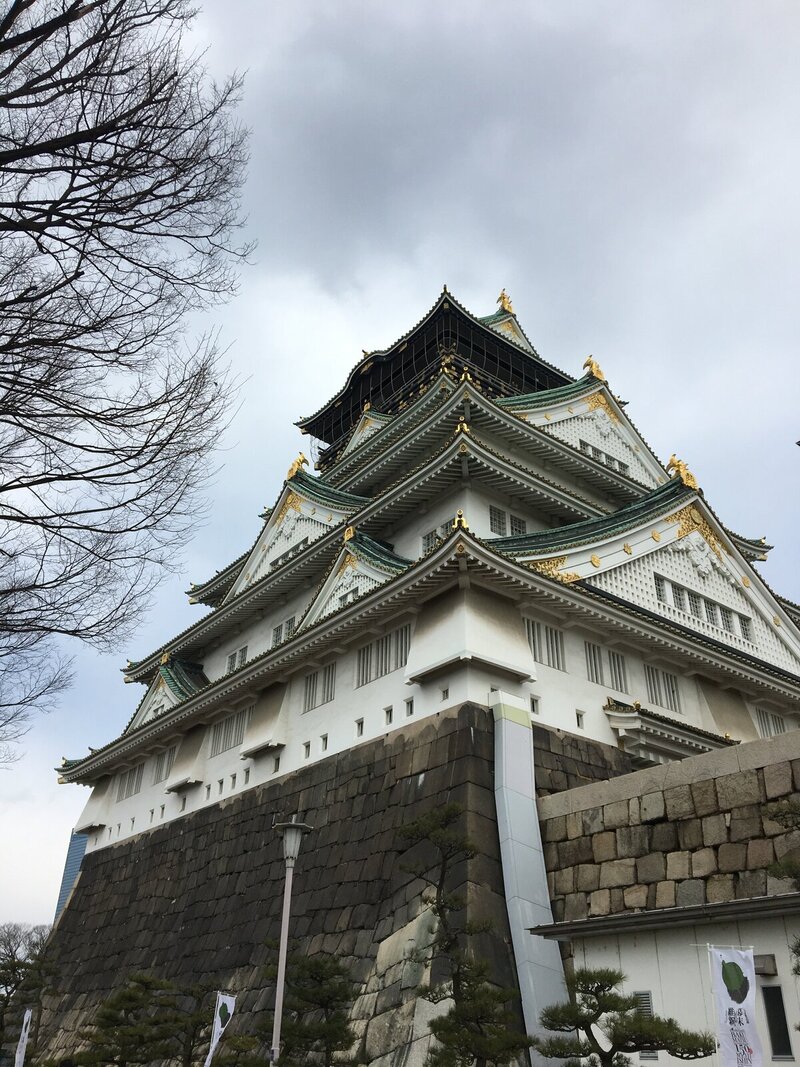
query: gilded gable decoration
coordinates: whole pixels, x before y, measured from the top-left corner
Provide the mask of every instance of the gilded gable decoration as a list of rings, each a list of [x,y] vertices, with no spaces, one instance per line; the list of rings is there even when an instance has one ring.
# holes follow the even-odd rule
[[[598,362],[590,355],[584,360],[583,368],[588,370],[595,378],[605,383],[607,380]]]
[[[514,314],[513,306],[509,297],[504,288],[503,288],[496,301],[500,306],[501,310],[510,314]]]
[[[288,471],[286,479],[287,481],[293,478],[303,467],[308,465],[308,460],[301,451],[296,460],[291,465]]]
[[[718,558],[722,559],[720,548],[722,542],[718,540],[712,528],[696,506],[690,505],[666,517],[665,521],[679,524],[676,538],[681,539],[696,530],[701,535]]]
[[[668,462],[666,468],[668,473],[674,472],[688,488],[698,489],[699,487],[696,479],[684,461],[677,458],[674,452]]]

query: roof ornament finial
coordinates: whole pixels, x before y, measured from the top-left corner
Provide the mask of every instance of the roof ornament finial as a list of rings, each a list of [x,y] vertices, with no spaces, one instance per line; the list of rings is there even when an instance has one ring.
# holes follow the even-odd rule
[[[607,380],[598,362],[594,359],[592,355],[589,355],[583,364],[583,368],[588,370],[591,375],[592,375],[600,381],[606,384]]]
[[[514,315],[514,310],[510,298],[503,287],[496,302],[500,305],[501,310]]]
[[[353,525],[349,525],[346,529],[343,536],[343,542],[346,543],[353,539],[356,533],[356,529]]]
[[[452,529],[455,530],[461,529],[469,532],[469,526],[467,520],[465,519],[463,509],[458,509],[452,524]]]
[[[697,480],[684,461],[677,458],[674,452],[668,462],[666,468],[667,472],[677,476],[688,487],[695,490],[699,489]]]
[[[459,420],[456,429],[456,434],[461,433],[469,434],[470,430],[469,425],[463,415]]]
[[[371,403],[368,399],[364,403],[363,408],[363,412],[365,413],[371,409]]]
[[[160,662],[163,666],[169,664],[171,658],[171,654],[169,652],[165,652],[161,657]]]
[[[300,452],[296,460],[292,464],[289,469],[287,474],[286,481],[291,480],[303,467],[308,465],[308,460],[302,452]]]

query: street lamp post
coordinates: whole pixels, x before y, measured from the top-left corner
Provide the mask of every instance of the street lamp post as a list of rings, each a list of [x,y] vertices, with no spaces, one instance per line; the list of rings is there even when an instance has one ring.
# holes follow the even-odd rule
[[[314,828],[304,823],[298,823],[293,816],[292,821],[275,824],[273,828],[282,834],[283,842],[283,849],[286,868],[280,938],[275,1007],[272,1040],[271,1059],[274,1064],[279,1058],[288,938],[288,934],[294,866],[299,852],[303,836]]]

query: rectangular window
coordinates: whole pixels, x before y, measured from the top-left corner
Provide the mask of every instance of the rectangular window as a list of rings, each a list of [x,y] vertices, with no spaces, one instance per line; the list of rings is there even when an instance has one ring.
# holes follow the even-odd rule
[[[652,997],[650,991],[639,991],[631,993],[638,1000],[638,1011],[643,1015],[649,1018],[653,1016]],[[655,1051],[641,1052],[639,1056],[640,1060],[658,1060],[658,1053]]]
[[[357,651],[356,688],[365,685],[377,678],[384,676],[404,666],[407,661],[410,645],[411,628],[409,624],[387,634]]]
[[[579,446],[581,451],[586,454],[590,454],[590,447],[589,443],[583,440],[579,440]]]
[[[238,655],[237,666],[239,667],[243,666],[246,661],[247,657],[247,646],[245,646],[238,650]]]
[[[307,712],[334,699],[335,691],[335,684],[336,662],[334,661],[320,670],[315,671],[306,676],[304,680],[304,688],[303,711]]]
[[[563,635],[561,631],[549,626],[545,626],[545,634],[547,653],[547,664],[551,667],[565,672],[565,661]]]
[[[514,515],[510,515],[510,532],[512,536],[517,536],[527,534],[527,524],[525,519]]]
[[[584,712],[576,710],[576,722],[577,728],[582,729],[584,728],[584,720],[585,716]]]
[[[611,680],[610,684],[615,690],[627,693],[628,691],[626,665],[625,660],[623,655],[613,651],[608,652]]]
[[[211,745],[210,756],[213,757],[242,744],[246,728],[251,716],[252,707],[248,707],[228,716],[219,722],[213,725],[211,735]]]
[[[311,748],[311,744],[309,740],[303,744],[304,759],[308,759],[310,756]]]
[[[530,696],[530,708],[531,714],[537,716],[540,714],[539,701],[538,697]]]
[[[393,707],[390,706],[384,709],[385,717],[385,724],[388,726],[392,724],[393,718]]]
[[[747,617],[739,615],[739,625],[742,637],[746,640],[751,641],[752,639],[752,631],[751,620]]]
[[[245,785],[249,784],[250,774],[250,769],[246,768],[244,772],[244,783]]]
[[[452,516],[433,530],[429,531],[422,535],[422,552],[425,554],[432,550],[440,540],[447,538],[452,531],[455,516]]]
[[[236,653],[233,653],[227,656],[227,673],[230,673],[236,669]]]
[[[530,619],[526,618],[525,623],[528,642],[534,658],[538,662],[544,662],[543,650],[541,632],[541,624]]]
[[[592,682],[603,685],[605,684],[604,676],[602,647],[590,642],[585,642],[585,649],[587,672],[588,679]]]
[[[666,602],[667,598],[666,593],[666,581],[659,575],[654,575],[654,579],[657,599],[661,602]]]
[[[274,627],[272,633],[272,639],[271,646],[275,647],[281,643],[283,635],[283,624],[281,623]]]
[[[622,461],[618,461],[618,468],[621,473],[628,475],[629,471],[629,465]]]
[[[247,654],[247,645],[241,648],[228,655],[227,660],[227,673],[230,673],[240,667],[246,662]]]
[[[722,627],[729,632],[733,632],[733,614],[731,610],[724,606],[720,606],[720,612]]]
[[[645,664],[645,675],[649,702],[653,703],[676,712],[681,711],[678,677],[669,672],[657,669]]]
[[[405,701],[406,717],[412,717],[414,714],[414,698],[407,698]]]
[[[772,713],[758,707],[755,712],[759,731],[762,737],[766,738],[773,737],[786,732],[786,726],[785,722],[779,715]]]
[[[711,601],[705,599],[704,604],[706,615],[708,622],[714,625],[718,625],[718,612],[717,605]]]
[[[154,768],[153,784],[159,783],[165,780],[170,774],[175,758],[177,746],[174,745],[169,748],[159,753],[156,758]]]
[[[355,721],[356,733],[356,737],[362,737],[364,733],[364,722],[363,718]]]
[[[437,534],[435,530],[422,535],[422,553],[426,554],[434,548],[437,542]]]
[[[324,734],[320,736],[321,751],[323,752],[327,751],[328,745],[328,734]]]
[[[702,598],[696,593],[689,591],[688,594],[688,599],[689,609],[692,615],[698,618],[702,618],[703,613]]]
[[[445,700],[449,699],[449,687],[441,688],[441,700]]]
[[[287,618],[284,624],[284,631],[285,639],[287,640],[291,637],[295,630],[295,626],[296,620],[294,616]]]
[[[507,532],[507,524],[506,513],[501,509],[490,505],[489,509],[490,527],[491,532],[499,536],[505,536]]]
[[[672,584],[672,594],[674,606],[680,610],[685,611],[686,609],[686,595],[685,591],[682,587]]]
[[[236,772],[230,775],[230,787],[232,791],[236,788],[237,778]]]
[[[765,1013],[773,1058],[793,1058],[790,1035],[787,1023],[781,987],[777,985],[763,985],[762,991]]]
[[[141,789],[144,765],[144,762],[124,772],[120,775],[118,784],[117,801],[119,802],[139,793]]]
[[[224,779],[219,779],[218,782],[218,795],[222,795],[224,788]]]
[[[275,756],[273,759],[273,773],[278,773],[280,769],[280,756]]]

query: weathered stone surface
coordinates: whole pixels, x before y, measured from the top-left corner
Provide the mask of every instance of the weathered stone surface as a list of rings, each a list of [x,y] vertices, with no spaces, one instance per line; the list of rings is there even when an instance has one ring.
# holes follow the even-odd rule
[[[763,771],[764,786],[767,799],[773,799],[782,797],[792,792],[793,788],[793,782],[792,769],[790,763],[782,763],[770,766],[764,766]]]
[[[736,898],[743,898],[761,896],[766,895],[766,886],[767,876],[765,870],[757,870],[753,871],[744,871],[735,876],[736,880],[735,893]]]
[[[556,894],[563,895],[569,894],[573,892],[575,888],[575,868],[571,867],[563,868],[554,872],[554,887]]]
[[[720,872],[737,872],[743,870],[746,864],[747,846],[745,843],[727,843],[720,846],[718,852],[718,866]]]
[[[646,907],[648,893],[647,886],[643,885],[636,885],[624,889],[623,896],[625,907],[634,910],[641,910]]]
[[[625,801],[618,801],[604,805],[603,810],[604,825],[606,829],[612,829],[627,826],[629,819],[629,804]]]
[[[692,874],[693,878],[705,877],[717,871],[717,863],[715,850],[712,848],[703,848],[693,853],[691,859]]]
[[[651,847],[649,837],[651,830],[646,824],[628,827],[621,827],[616,830],[616,838],[617,854],[618,858],[638,857],[649,852]],[[659,829],[663,824],[658,824],[652,829]]]
[[[587,834],[596,834],[604,829],[603,807],[595,807],[584,811],[582,814],[583,820],[583,831]]]
[[[721,776],[716,782],[716,788],[721,808],[728,809],[739,805],[760,803],[765,799],[761,794],[757,771],[754,769]]]
[[[650,883],[657,882],[665,878],[666,870],[666,863],[664,853],[653,853],[636,860],[637,881],[645,884]]]
[[[660,792],[650,792],[639,799],[641,822],[647,823],[656,821],[665,818],[665,806],[664,793]]]
[[[701,879],[691,879],[677,883],[676,894],[676,905],[679,907],[697,905],[705,903],[705,882]]]
[[[702,833],[702,821],[699,819],[687,819],[681,821],[678,825],[678,837],[679,845],[682,850],[692,850],[701,847],[703,842]]]
[[[747,867],[751,869],[765,867],[771,864],[775,859],[775,854],[772,841],[755,839],[747,843]]]
[[[656,884],[655,908],[665,908],[675,906],[676,900],[676,885],[674,881],[666,880]]]
[[[703,844],[706,846],[720,845],[728,840],[728,830],[724,814],[708,815],[702,819],[702,834]]]
[[[666,875],[668,879],[675,880],[690,878],[690,853],[687,851],[679,851],[668,854],[666,858]]]
[[[564,920],[568,921],[580,919],[587,917],[587,895],[584,893],[572,893],[565,896],[565,903]]]
[[[589,892],[597,889],[599,885],[600,869],[599,865],[595,864],[583,864],[575,867],[575,888],[579,891]]]
[[[695,810],[690,785],[679,785],[666,789],[664,795],[667,817],[675,820],[687,818],[694,816]]]
[[[630,885],[636,881],[635,875],[636,861],[632,859],[620,859],[601,864],[600,872],[600,888]]]
[[[600,863],[617,858],[616,841],[616,837],[614,831],[606,831],[594,834],[591,839],[593,858],[596,863]]]
[[[698,816],[703,816],[717,812],[719,808],[715,785],[713,779],[709,780],[692,783],[691,790],[694,807],[694,814]]]
[[[609,889],[601,889],[591,893],[589,906],[590,914],[594,916],[606,915],[610,913],[611,907],[611,901]]]
[[[667,852],[675,849],[678,843],[676,826],[671,822],[658,823],[652,827],[651,838],[651,847],[653,851]]]
[[[735,895],[734,888],[734,874],[717,874],[709,877],[706,887],[707,899],[707,903],[717,903],[733,900]]]

